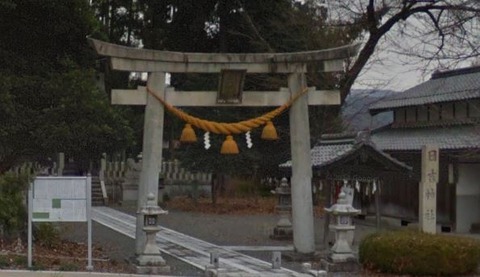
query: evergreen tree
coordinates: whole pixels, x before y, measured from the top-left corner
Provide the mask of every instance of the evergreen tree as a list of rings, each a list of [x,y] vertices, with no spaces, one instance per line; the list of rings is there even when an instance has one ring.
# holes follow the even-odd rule
[[[100,154],[105,151],[123,148],[130,144],[131,131],[120,113],[111,107],[105,94],[98,89],[94,70],[96,55],[86,41],[86,35],[101,36],[100,27],[87,2],[82,0],[68,1],[48,0],[44,1],[26,0],[11,2],[2,0],[1,4],[4,9],[0,9],[0,25],[2,29],[0,41],[0,59],[2,66],[0,70],[0,154],[0,173],[21,161],[51,157],[57,152],[65,152],[83,164],[87,170],[87,160],[100,158]]]

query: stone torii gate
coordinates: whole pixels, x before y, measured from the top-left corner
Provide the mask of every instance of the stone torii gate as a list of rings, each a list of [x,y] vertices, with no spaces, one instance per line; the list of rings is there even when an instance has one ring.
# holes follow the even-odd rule
[[[344,70],[344,60],[355,55],[359,45],[351,45],[324,50],[288,53],[235,54],[211,53],[184,53],[133,48],[116,45],[93,39],[88,39],[99,55],[109,57],[111,69],[132,72],[148,72],[147,85],[152,92],[174,106],[281,106],[296,93],[307,87],[305,75],[307,71],[307,63],[314,63],[325,72],[336,72]],[[310,138],[308,105],[340,105],[340,96],[338,91],[315,91],[315,88],[309,88],[310,92],[298,98],[289,109],[292,166],[292,213],[294,248],[300,254],[313,254],[315,250],[313,214],[311,184],[312,172],[310,150]],[[288,88],[270,92],[244,91],[241,103],[218,103],[216,92],[181,92],[166,87],[165,80],[166,73],[219,73],[225,70],[243,70],[247,73],[267,73],[288,74]],[[131,105],[146,105],[145,114],[143,146],[143,160],[138,193],[138,209],[145,205],[148,193],[153,193],[158,200],[158,178],[161,167],[163,135],[164,107],[154,96],[146,92],[145,87],[140,87],[136,90],[112,90],[112,104]],[[136,235],[136,255],[141,253],[145,240],[142,228],[143,219],[140,214],[137,218]]]

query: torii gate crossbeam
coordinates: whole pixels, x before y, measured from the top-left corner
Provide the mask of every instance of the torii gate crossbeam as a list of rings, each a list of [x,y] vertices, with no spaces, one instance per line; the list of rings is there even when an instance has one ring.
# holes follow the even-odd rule
[[[324,72],[342,71],[344,67],[344,60],[356,54],[359,44],[324,50],[290,53],[236,54],[202,53],[185,53],[131,48],[108,43],[92,39],[88,39],[98,54],[109,57],[112,69],[116,70],[140,72],[149,72],[147,86],[162,98],[171,97],[177,101],[178,106],[193,106],[188,97],[176,97],[172,92],[167,90],[165,83],[165,73],[218,73],[226,69],[244,70],[248,73],[288,73],[288,94],[283,96],[288,98],[307,86],[306,81],[307,63],[315,63]],[[311,93],[302,96],[294,102],[290,109],[290,126],[292,165],[292,211],[294,242],[295,250],[300,254],[312,254],[315,250],[311,184],[312,172],[310,152],[310,138],[308,104],[340,104],[339,97],[323,92],[317,94]],[[119,104],[146,104],[143,146],[143,160],[138,194],[138,208],[142,207],[146,204],[147,193],[153,193],[158,199],[158,182],[162,153],[164,107],[151,95],[138,90],[135,97],[127,101],[126,91],[117,93]],[[136,231],[136,253],[141,254],[145,239],[142,228],[143,218],[138,215]],[[255,99],[263,99],[264,103],[257,106],[273,106],[275,96],[270,92],[271,96],[262,98],[252,93],[243,106],[255,106]],[[282,97],[282,91],[276,95]],[[216,104],[224,106],[230,105]]]

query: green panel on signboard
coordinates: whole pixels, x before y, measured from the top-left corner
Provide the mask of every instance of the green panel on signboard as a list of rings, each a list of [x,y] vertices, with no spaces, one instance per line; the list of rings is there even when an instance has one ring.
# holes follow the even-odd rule
[[[36,219],[48,219],[49,217],[49,213],[47,212],[33,212],[32,215],[33,218]]]
[[[60,209],[61,207],[61,199],[52,199],[52,208],[56,209]]]

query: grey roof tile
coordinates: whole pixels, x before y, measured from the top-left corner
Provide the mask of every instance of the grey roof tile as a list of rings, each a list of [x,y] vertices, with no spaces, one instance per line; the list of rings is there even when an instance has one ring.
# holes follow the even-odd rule
[[[390,163],[400,168],[411,170],[409,166],[404,163],[397,160],[381,150],[373,144],[370,138],[370,135],[365,132],[359,132],[356,137],[348,137],[348,134],[331,134],[322,136],[322,138],[327,137],[332,139],[324,139],[311,150],[312,166],[318,168],[331,165],[365,147],[377,153],[381,157]],[[282,168],[290,168],[292,164],[291,160],[279,165]]]
[[[349,151],[353,148],[353,143],[344,143],[342,144],[336,144],[328,145],[320,144],[311,149],[312,166],[316,167],[325,164],[339,156],[340,156]],[[291,167],[292,163],[290,159],[289,161],[279,165],[281,167]]]
[[[480,122],[480,118],[465,118],[461,119],[444,119],[436,121],[428,121],[406,122],[393,122],[391,125],[392,128],[416,128],[439,127],[443,127],[459,125],[472,125],[479,124]]]
[[[397,150],[401,151],[406,150],[420,150],[424,144],[435,144],[441,149],[465,149],[480,148],[480,125],[476,125],[472,126],[454,126],[446,127],[401,129],[393,128],[380,130],[371,134],[371,138],[377,147],[383,150]]]
[[[312,161],[312,166],[318,167],[338,157],[342,156],[352,150],[353,146],[352,144],[340,144],[336,145],[318,145],[314,147],[311,151]]]
[[[383,110],[400,107],[437,103],[449,101],[454,101],[480,98],[480,67],[474,67],[437,73],[433,75],[432,79],[405,91],[396,93],[370,106],[370,112],[375,113]]]

